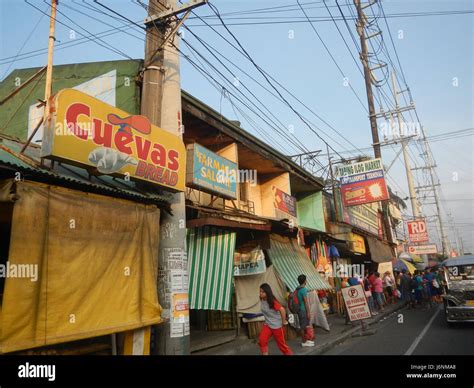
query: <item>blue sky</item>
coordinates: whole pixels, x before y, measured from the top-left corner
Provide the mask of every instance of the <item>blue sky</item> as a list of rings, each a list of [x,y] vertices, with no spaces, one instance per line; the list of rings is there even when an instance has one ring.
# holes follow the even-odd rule
[[[322,44],[308,23],[239,26],[230,24],[243,21],[225,13],[252,9],[293,5],[294,12],[281,7],[276,9],[286,12],[252,14],[248,17],[268,18],[270,15],[295,19],[304,17],[294,1],[231,1],[215,0],[213,3],[223,15],[231,30],[257,63],[347,138],[354,145],[349,144],[293,100],[294,107],[319,127],[315,130],[337,150],[369,147],[372,142],[367,114],[348,86],[344,85],[343,78]],[[397,18],[389,17],[388,22],[407,81],[414,97],[421,123],[431,135],[473,127],[473,13],[457,15]],[[434,142],[432,148],[436,160],[444,198],[444,212],[450,211],[464,240],[465,248],[474,251],[473,178],[473,136]],[[22,49],[22,53],[47,47],[48,18],[23,1],[17,0],[0,0],[1,40],[0,58],[4,58],[16,55],[38,21],[37,27]],[[105,23],[123,27],[119,18],[111,18],[81,7],[94,5],[92,1],[62,0],[59,9],[81,27],[75,26],[61,14],[57,18],[73,28],[57,25],[57,44],[78,40],[84,32],[80,27],[92,33],[98,33],[112,28]],[[325,149],[325,145],[283,104],[279,102],[239,71],[235,70],[240,82],[250,88],[278,118],[291,136],[294,136],[310,150]],[[206,81],[186,60],[182,60],[182,87],[231,119],[241,119],[244,128],[262,138],[239,113],[235,113],[228,99]],[[365,88],[362,78],[332,20],[313,24],[362,102],[366,105]],[[453,0],[388,0],[383,2],[385,13],[391,15],[400,13],[469,10],[473,10],[473,2]],[[187,23],[191,30],[231,61],[241,67],[267,87],[269,86],[255,68],[216,34],[197,19],[191,19]],[[54,64],[60,64],[119,59],[124,57],[91,42],[55,51]],[[132,58],[142,58],[144,49],[142,31],[130,29],[137,38],[121,33],[102,38],[109,46],[117,48]],[[135,2],[128,0],[104,0],[103,3],[136,22],[145,18],[145,11]],[[0,77],[4,78],[13,69],[45,65],[46,59],[45,50],[40,55],[10,63],[0,62]],[[389,183],[400,196],[405,197],[408,190],[403,166],[398,159],[389,172]],[[323,3],[304,0],[304,7],[310,17],[330,17]],[[384,164],[390,164],[399,148],[399,144],[382,148]],[[276,136],[273,129],[266,129],[273,134],[263,140],[278,139],[284,147],[278,147],[287,154],[301,153]],[[184,38],[209,59],[210,55],[186,30]],[[343,22],[337,22],[354,55],[358,59],[355,47]],[[384,39],[394,60],[394,56],[385,22],[380,18]],[[233,40],[214,18],[206,20],[228,39]],[[413,160],[418,166],[422,164],[417,147],[413,143],[410,147]],[[48,4],[39,0],[28,1],[48,13]],[[340,16],[334,0],[326,2],[334,16]],[[195,12],[201,16],[214,14],[205,6]],[[67,6],[86,12],[100,20],[95,20],[78,13]],[[339,0],[342,10],[349,16],[346,0]],[[431,206],[423,209],[428,216],[434,212]],[[349,25],[358,40],[353,21],[349,20]],[[182,43],[181,49],[188,54],[190,50]],[[245,21],[261,21],[266,19],[248,19]],[[328,135],[338,141],[340,145],[329,139]],[[99,11],[108,12],[97,6]]]

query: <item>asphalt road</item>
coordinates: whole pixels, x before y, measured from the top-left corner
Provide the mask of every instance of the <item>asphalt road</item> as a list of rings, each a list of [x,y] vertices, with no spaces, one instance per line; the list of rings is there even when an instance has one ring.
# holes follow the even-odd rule
[[[426,310],[417,309],[413,310],[405,309],[392,314],[369,330],[376,330],[375,335],[351,338],[324,354],[327,355],[474,355],[474,323],[455,324],[454,327],[449,327],[445,321],[443,307],[438,305]]]

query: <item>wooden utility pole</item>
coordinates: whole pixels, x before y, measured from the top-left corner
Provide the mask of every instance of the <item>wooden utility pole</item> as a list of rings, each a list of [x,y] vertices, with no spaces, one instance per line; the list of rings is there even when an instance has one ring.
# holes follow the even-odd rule
[[[146,30],[145,53],[144,62],[146,66],[143,70],[141,101],[141,114],[147,117],[153,125],[161,127],[161,109],[163,90],[163,75],[164,71],[163,64],[163,56],[164,50],[158,50],[164,40],[165,32],[165,26],[160,20],[158,22],[146,25]],[[149,0],[148,15],[151,16],[158,11],[164,11],[166,8],[162,1],[158,0]]]
[[[48,120],[50,120],[49,109],[50,109],[49,102],[52,92],[52,84],[53,62],[53,57],[55,38],[55,25],[58,1],[59,0],[51,0],[51,7],[50,26],[49,30],[48,53],[48,59],[46,69],[45,95],[44,100],[44,111],[43,116],[34,129],[24,145],[23,146],[20,152],[21,155],[27,148],[35,136],[42,124],[45,129],[49,124]]]
[[[366,90],[368,105],[370,123],[372,135],[374,154],[375,158],[381,158],[381,151],[377,123],[377,117],[375,109],[374,98],[372,88],[372,74],[368,59],[368,50],[365,32],[366,17],[362,9],[361,0],[353,0],[357,10],[358,19],[357,22],[357,31],[360,37],[361,47],[360,59],[361,59],[363,65]],[[382,204],[382,216],[383,222],[386,232],[387,239],[389,242],[393,242],[390,222],[389,217],[388,204],[385,200]]]
[[[145,20],[147,31],[146,36],[141,107],[141,114],[149,118],[152,124],[156,125],[176,135],[182,136],[180,68],[178,48],[180,39],[176,33],[179,27],[189,15],[192,8],[205,4],[205,1],[193,0],[188,5],[176,6],[176,0],[149,0],[148,16]],[[157,283],[159,301],[163,309],[162,316],[166,321],[155,328],[154,349],[154,354],[167,355],[185,355],[190,353],[189,328],[189,316],[177,321],[174,314],[174,295],[188,293],[188,289],[174,289],[171,280],[171,275],[182,277],[183,283],[187,287],[186,227],[185,204],[184,193],[175,193],[171,201],[171,214],[162,211],[161,217],[160,238],[160,247],[158,257],[158,265],[159,271]],[[184,11],[185,14],[178,22],[176,16]]]
[[[44,99],[46,100],[45,117],[49,114],[48,108],[49,106],[49,99],[52,93],[52,83],[53,61],[53,55],[55,39],[55,25],[56,15],[58,0],[51,0],[51,12],[49,33],[48,52],[48,59],[46,72],[45,95]]]

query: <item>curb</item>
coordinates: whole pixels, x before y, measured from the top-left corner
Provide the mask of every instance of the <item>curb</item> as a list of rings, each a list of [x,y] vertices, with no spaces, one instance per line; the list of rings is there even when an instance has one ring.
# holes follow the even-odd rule
[[[311,352],[306,354],[313,355],[320,355],[332,349],[338,345],[342,343],[349,338],[355,333],[361,329],[359,327],[355,327],[343,332],[336,338],[332,340],[318,346],[314,348]],[[405,305],[400,305],[393,309],[382,314],[379,313],[372,321],[367,323],[367,327],[372,326],[378,323],[382,320],[394,313],[405,308]]]
[[[322,344],[316,346],[310,349],[302,349],[297,353],[295,353],[296,356],[315,355],[321,355],[347,340],[349,338],[355,333],[359,332],[360,328],[359,326],[352,328],[348,328],[342,332],[336,337]],[[219,354],[223,356],[236,355],[241,352],[258,345],[255,340],[250,340],[243,338],[242,343],[236,344],[237,346]],[[405,305],[397,305],[393,309],[380,313],[369,322],[367,322],[367,328],[375,325],[389,316],[394,313],[405,308]],[[212,347],[192,353],[192,355],[199,356],[204,356],[207,354],[201,354],[207,350],[208,351],[214,347]]]

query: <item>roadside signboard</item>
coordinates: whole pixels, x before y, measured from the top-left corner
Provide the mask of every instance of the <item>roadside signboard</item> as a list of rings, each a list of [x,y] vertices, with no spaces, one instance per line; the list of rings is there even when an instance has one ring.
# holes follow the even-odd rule
[[[254,275],[262,273],[265,273],[266,269],[265,258],[263,251],[259,247],[249,252],[234,252],[234,276],[241,276]]]
[[[358,253],[365,254],[366,254],[366,249],[365,244],[364,237],[358,234],[352,232],[347,234],[349,235],[347,236],[349,244],[351,251]]]
[[[368,232],[377,236],[382,237],[382,224],[380,214],[377,207],[376,203],[346,207],[341,206],[343,216],[343,220],[349,224],[356,226]]]
[[[186,184],[191,187],[194,187],[203,191],[226,198],[237,199],[237,178],[238,171],[237,164],[211,151],[199,144],[194,143],[187,146],[187,163]]]
[[[272,190],[274,194],[274,207],[279,210],[285,213],[294,217],[298,216],[297,215],[296,204],[296,198],[284,192],[278,188],[272,185]]]
[[[349,318],[351,322],[370,318],[371,316],[370,310],[365,296],[365,292],[360,284],[359,285],[348,287],[342,289],[342,293],[346,308],[349,314]]]
[[[341,185],[341,194],[343,203],[346,207],[388,200],[389,196],[384,176],[383,164],[380,158],[378,158],[347,165],[339,166],[336,171],[336,176],[339,177]]]
[[[83,167],[90,170],[95,174],[111,175],[146,181],[174,191],[185,191],[185,182],[186,156],[184,143],[180,137],[151,124],[145,116],[130,114],[77,90],[63,89],[53,97],[51,113],[46,123],[40,156]]]
[[[409,238],[412,243],[424,243],[429,241],[428,233],[425,220],[423,219],[419,219],[412,221],[407,221],[407,226],[408,230]]]
[[[426,245],[413,245],[408,247],[408,252],[414,254],[420,255],[421,254],[434,254],[438,253],[437,247],[436,244],[428,244]]]

